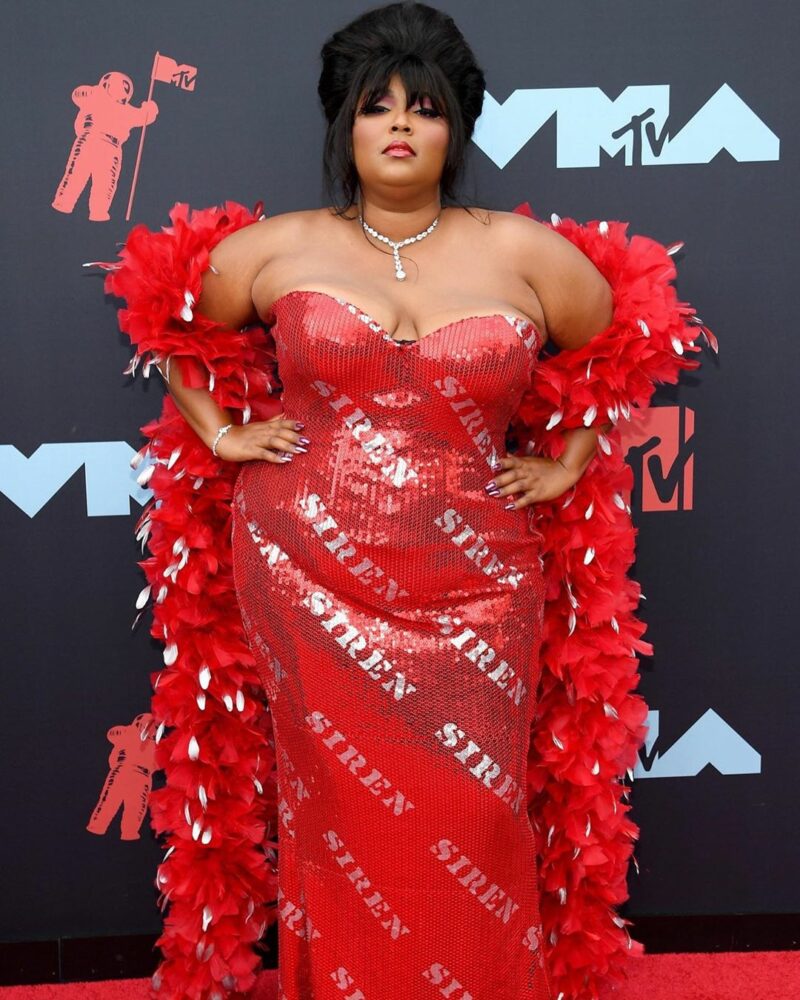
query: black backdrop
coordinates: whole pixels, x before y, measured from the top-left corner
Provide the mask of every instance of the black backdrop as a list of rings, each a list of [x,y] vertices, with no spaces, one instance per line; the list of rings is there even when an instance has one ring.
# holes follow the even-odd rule
[[[798,336],[795,330],[799,7],[791,0],[756,3],[511,0],[490,4],[451,0],[440,5],[453,14],[485,68],[490,98],[471,149],[466,201],[509,210],[526,199],[538,214],[630,220],[630,230],[687,246],[677,257],[679,291],[720,338],[721,356],[655,397],[650,439],[632,444],[628,459],[637,471],[633,507],[639,532],[636,571],[647,599],[640,607],[656,655],[643,659],[641,691],[651,709],[651,738],[635,774],[633,817],[643,828],[630,878],[629,914],[796,913],[800,907],[797,837],[796,494]],[[232,199],[276,213],[324,204],[320,169],[323,121],[316,97],[319,49],[326,36],[366,6],[349,0],[142,4],[74,1],[4,5],[3,101],[0,116],[4,147],[2,291],[0,513],[3,534],[2,697],[4,885],[0,940],[11,941],[158,931],[153,880],[161,854],[144,816],[139,840],[120,839],[120,814],[109,807],[104,834],[86,830],[108,775],[109,729],[129,726],[149,706],[149,676],[161,659],[145,628],[130,631],[141,580],[132,530],[140,508],[127,459],[140,442],[138,428],[158,411],[162,388],[121,374],[131,352],[116,328],[115,302],[103,299],[102,276],[81,267],[85,261],[109,260],[135,221],[161,226],[176,199],[199,207]],[[158,119],[146,132],[131,218],[125,218],[141,134],[137,126],[122,147],[123,163],[108,222],[89,221],[86,187],[69,213],[51,207],[75,138],[73,90],[117,71],[134,81],[133,107],[145,100],[156,51],[198,70],[193,90],[157,81]],[[611,136],[652,107],[653,136],[637,149],[632,132]]]

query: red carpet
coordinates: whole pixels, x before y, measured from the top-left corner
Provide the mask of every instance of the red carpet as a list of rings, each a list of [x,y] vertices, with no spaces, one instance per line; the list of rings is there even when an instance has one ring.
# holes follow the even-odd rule
[[[800,952],[765,952],[689,953],[648,955],[632,962],[629,980],[620,990],[608,994],[607,1000],[779,1000],[800,997]],[[147,1000],[147,979],[127,980],[0,988],[0,1000]],[[276,1000],[276,973],[265,973],[255,1000]],[[402,1000],[402,998],[376,998],[376,1000]]]

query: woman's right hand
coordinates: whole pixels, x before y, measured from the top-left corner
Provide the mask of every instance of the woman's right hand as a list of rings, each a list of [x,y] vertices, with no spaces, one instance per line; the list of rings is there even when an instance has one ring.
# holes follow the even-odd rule
[[[256,421],[241,425],[235,425],[223,435],[217,446],[217,456],[224,461],[239,462],[261,460],[277,463],[289,462],[294,452],[306,453],[309,439],[301,436],[303,424],[279,415],[266,421]]]

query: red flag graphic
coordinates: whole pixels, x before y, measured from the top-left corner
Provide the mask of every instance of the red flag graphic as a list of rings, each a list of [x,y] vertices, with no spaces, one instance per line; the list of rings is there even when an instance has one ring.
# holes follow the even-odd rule
[[[175,60],[156,51],[151,72],[149,91],[147,101],[151,102],[155,81],[168,83],[186,91],[194,91],[197,74],[197,68],[187,64],[178,64]],[[127,222],[130,218],[147,124],[146,119],[142,127],[126,217]],[[159,108],[155,107],[156,114]]]
[[[195,87],[197,68],[187,64],[179,64],[173,59],[159,53],[156,57],[153,68],[152,79],[162,82],[172,84],[184,90],[193,91]]]

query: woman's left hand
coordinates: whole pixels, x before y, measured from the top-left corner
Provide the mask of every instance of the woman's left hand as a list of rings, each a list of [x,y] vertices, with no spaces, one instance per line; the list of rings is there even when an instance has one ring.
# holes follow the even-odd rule
[[[507,455],[499,458],[500,468],[492,481],[497,488],[492,491],[489,483],[486,488],[488,494],[494,498],[509,497],[509,502],[518,509],[533,503],[551,500],[558,498],[577,481],[580,475],[568,470],[556,460],[538,456],[523,456]],[[521,494],[512,499],[511,494]]]

